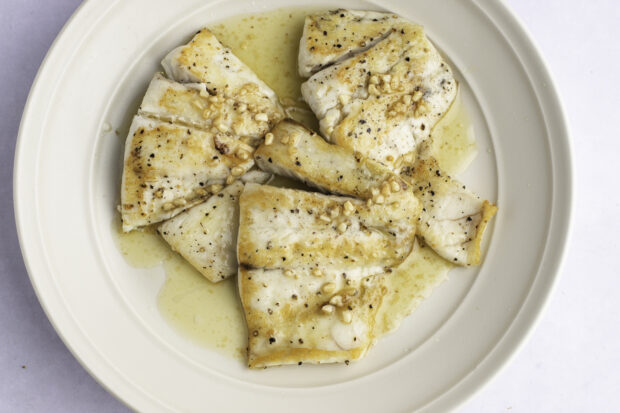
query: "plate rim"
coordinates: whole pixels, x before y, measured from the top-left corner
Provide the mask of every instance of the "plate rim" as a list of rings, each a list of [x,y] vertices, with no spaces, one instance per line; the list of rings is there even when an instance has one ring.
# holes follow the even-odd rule
[[[543,290],[530,289],[520,309],[504,333],[486,357],[481,360],[479,366],[492,363],[492,366],[486,366],[488,373],[480,373],[480,367],[466,375],[444,393],[420,408],[420,412],[432,409],[452,411],[465,404],[478,394],[505,370],[527,343],[541,321],[544,314],[557,287],[566,258],[573,231],[575,198],[574,163],[574,152],[569,121],[554,78],[547,62],[534,38],[522,20],[505,1],[475,0],[471,2],[482,11],[511,45],[513,51],[521,62],[529,80],[532,82],[531,67],[525,64],[522,54],[518,53],[510,39],[501,29],[496,20],[489,15],[489,10],[479,4],[484,2],[487,8],[495,7],[499,13],[513,25],[512,29],[522,37],[534,63],[539,64],[538,73],[547,85],[545,89],[551,102],[549,107],[556,110],[554,115],[561,120],[552,126],[561,130],[556,134],[564,138],[560,143],[565,145],[565,155],[562,159],[565,163],[564,185],[566,202],[563,211],[565,216],[559,239],[555,246],[556,259],[552,264],[552,270],[547,276],[548,287]],[[553,195],[549,229],[544,253],[541,258],[539,272],[545,256],[549,253],[552,221],[557,202],[558,195]],[[553,190],[558,189],[555,185],[556,173],[553,156],[554,152],[550,150]],[[460,388],[474,373],[482,375],[479,380],[465,384],[466,388]],[[543,113],[550,143],[552,138],[547,114]],[[538,88],[532,88],[542,111],[543,109]],[[503,343],[510,334],[517,334],[510,343]],[[444,397],[456,389],[462,394],[451,394],[449,398]],[[535,277],[533,284],[539,281],[539,277]],[[499,357],[495,362],[488,360]],[[528,304],[535,306],[529,309]],[[536,303],[529,303],[534,299]],[[518,327],[519,322],[524,325]]]
[[[499,31],[508,40],[512,40],[501,29],[497,22],[498,16],[504,19],[504,24],[509,24],[527,51],[529,63],[523,65],[528,77],[532,83],[532,64],[540,66],[535,68],[536,76],[546,83],[545,93],[548,104],[542,105],[539,87],[533,89],[541,110],[548,109],[551,114],[543,113],[549,141],[555,140],[560,148],[553,146],[554,151],[550,151],[553,194],[551,212],[556,212],[558,196],[566,201],[560,209],[563,217],[558,218],[560,227],[555,229],[555,242],[551,245],[552,229],[550,224],[544,257],[552,253],[551,271],[544,275],[545,289],[534,289],[533,285],[541,280],[541,276],[536,277],[517,314],[486,357],[479,362],[481,368],[469,373],[439,396],[420,408],[420,410],[441,409],[452,410],[465,403],[477,394],[504,370],[531,336],[541,319],[557,286],[566,257],[574,223],[575,184],[574,179],[574,155],[569,123],[554,79],[547,63],[529,31],[509,5],[502,1],[474,0],[473,4],[486,14]],[[49,292],[41,290],[37,280],[40,274],[35,272],[33,247],[25,242],[25,210],[22,206],[20,181],[23,174],[24,143],[28,125],[33,123],[32,105],[40,92],[42,79],[49,71],[49,62],[58,52],[59,45],[65,42],[69,32],[84,15],[100,6],[105,9],[101,16],[117,4],[118,0],[109,3],[95,0],[87,0],[78,6],[56,37],[43,60],[33,81],[23,112],[16,143],[13,174],[13,189],[14,213],[18,237],[23,259],[34,291],[48,319],[65,345],[86,371],[111,394],[130,408],[148,408],[148,400],[129,397],[122,391],[105,383],[103,377],[98,377],[72,340],[64,335],[58,321],[59,316],[48,306]],[[561,184],[556,186],[558,163],[564,174]],[[524,63],[523,54],[516,51],[513,42],[509,41],[519,60]],[[558,162],[553,155],[562,149],[564,154]],[[157,404],[150,407],[162,407],[161,401],[157,400]],[[553,134],[548,132],[553,128],[557,130]],[[550,117],[556,118],[554,122],[548,121]],[[555,219],[551,213],[550,223]],[[557,195],[559,185],[562,192]],[[509,335],[515,335],[506,342]],[[540,270],[544,258],[541,258]]]

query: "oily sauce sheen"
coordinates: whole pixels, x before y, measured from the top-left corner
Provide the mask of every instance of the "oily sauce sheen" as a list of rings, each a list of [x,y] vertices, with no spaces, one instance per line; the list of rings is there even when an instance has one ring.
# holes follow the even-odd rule
[[[195,270],[163,241],[152,227],[128,233],[122,233],[118,217],[113,224],[119,249],[129,264],[139,268],[152,268],[162,265],[166,273],[166,280],[158,293],[157,302],[162,316],[179,333],[197,344],[244,361],[247,342],[247,335],[242,307],[238,295],[235,276],[214,285]],[[278,94],[289,116],[317,131],[319,123],[301,98],[300,87],[303,80],[297,73],[297,54],[305,16],[317,9],[282,9],[251,16],[238,16],[210,26],[211,31]],[[429,248],[418,248],[401,267],[391,274],[389,288],[394,292],[383,302],[377,322],[377,333],[381,335],[394,330],[446,276],[452,265],[439,257]],[[461,100],[458,96],[450,110],[435,128],[432,134],[438,160],[444,170],[457,174],[466,167],[476,154],[476,146],[472,128]],[[289,179],[277,177],[271,184],[305,189],[304,184],[297,184]]]

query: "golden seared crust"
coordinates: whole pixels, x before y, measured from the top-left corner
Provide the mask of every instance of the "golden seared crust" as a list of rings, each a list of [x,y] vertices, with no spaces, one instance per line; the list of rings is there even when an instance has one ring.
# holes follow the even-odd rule
[[[457,85],[450,69],[425,35],[421,26],[399,21],[385,38],[367,50],[314,74],[302,87],[303,96],[319,119],[321,132],[329,141],[352,149],[393,169],[398,170],[415,159],[416,147],[428,138],[431,129],[449,108],[456,95]]]
[[[256,93],[257,85],[249,85],[242,88],[245,93],[238,93],[230,97],[224,97],[220,95],[213,96],[208,93],[204,83],[182,84],[166,78],[158,72],[152,80],[143,100],[139,111],[141,115],[207,130],[230,133],[247,143],[256,144],[282,117],[282,112],[276,109],[271,101]],[[260,114],[266,117],[256,116]]]
[[[175,49],[164,58],[162,64],[168,76],[180,82],[203,82],[210,94],[231,97],[246,93],[243,89],[253,86],[252,93],[259,97],[270,101],[274,110],[281,111],[276,94],[263,81],[259,79],[253,71],[236,57],[229,48],[222,45],[211,31],[205,28],[197,33],[188,44]]]
[[[272,366],[296,364],[300,365],[304,363],[309,364],[318,364],[341,363],[360,359],[366,352],[368,348],[367,346],[349,350],[323,350],[300,348],[285,348],[272,351],[265,355],[250,353],[248,356],[248,366],[255,369],[264,368]],[[250,349],[253,346],[249,345]]]
[[[361,358],[375,341],[375,322],[376,314],[387,291],[384,276],[364,277],[344,273],[338,268],[327,269],[318,276],[307,268],[298,268],[292,271],[280,269],[249,269],[242,266],[239,270],[239,289],[248,328],[248,363],[251,368],[260,368],[277,365],[290,364],[347,362]]]
[[[491,203],[484,199],[482,206],[481,213],[481,218],[479,223],[477,229],[475,237],[472,241],[472,256],[470,260],[467,264],[470,265],[479,265],[482,259],[481,246],[483,235],[489,222],[496,214],[498,210],[497,206]]]
[[[419,158],[413,167],[407,170],[406,174],[414,180],[414,192],[421,201],[424,207],[418,222],[418,235],[439,255],[449,261],[459,265],[478,265],[481,261],[481,244],[484,232],[489,221],[497,213],[497,207],[489,202],[468,191],[464,185],[443,172],[434,158]]]
[[[256,268],[279,268],[291,265],[358,267],[380,268],[397,265],[404,260],[411,250],[415,233],[416,220],[420,211],[420,204],[410,191],[400,192],[381,200],[383,204],[368,203],[351,198],[329,196],[301,191],[254,184],[247,184],[240,200],[240,225],[238,241],[238,258],[240,264]]]
[[[129,231],[135,228],[168,219],[186,209],[203,201],[209,194],[208,187],[213,184],[222,184],[233,171],[241,175],[252,167],[253,159],[242,160],[235,155],[240,150],[251,152],[253,148],[225,134],[216,134],[136,116],[133,121],[126,143],[121,191],[121,203],[120,208],[124,231]]]
[[[300,42],[299,65],[299,72],[302,77],[307,77],[326,66],[365,49],[373,45],[384,37],[396,23],[402,21],[398,16],[393,14],[368,11],[359,11],[339,9],[307,16],[305,21],[303,34]]]
[[[344,116],[339,124],[335,126],[330,139],[334,144],[355,150],[374,159],[389,168],[396,169],[404,163],[405,155],[409,155],[409,158],[415,158],[415,141],[408,131],[402,127],[408,123],[408,118],[415,108],[410,105],[403,111],[396,113],[390,117],[388,115],[390,108],[402,102],[402,97],[398,95],[388,95],[362,101],[353,107],[348,114]]]
[[[349,149],[328,143],[318,135],[297,122],[287,119],[278,124],[271,132],[274,136],[269,142],[258,147],[255,153],[255,161],[261,169],[274,173],[299,179],[307,184],[332,193],[352,196],[363,199],[373,199],[373,190],[380,191],[383,186],[388,188],[387,192],[408,190],[409,186],[393,172],[376,162],[362,156]]]
[[[426,38],[422,26],[410,24],[403,24],[401,29],[395,28],[391,29],[387,37],[368,50],[361,53],[334,67],[332,75],[341,83],[347,86],[350,91],[368,81],[370,76],[390,73],[401,76],[409,74],[412,78],[416,76],[420,77],[423,73],[424,65],[429,58],[429,52],[420,53],[420,48],[432,47]],[[409,91],[416,85],[405,84],[399,85],[402,91],[397,88],[386,92],[395,93]],[[404,61],[407,57],[416,59],[416,62]],[[360,68],[363,70],[350,70],[353,68]]]
[[[139,113],[144,116],[147,116],[166,121],[185,123],[190,126],[195,126],[200,125],[203,119],[202,114],[205,108],[209,105],[208,94],[203,84],[182,84],[166,78],[160,73],[156,73],[151,81],[140,106]]]
[[[159,226],[158,231],[171,248],[182,256],[208,280],[215,283],[223,280],[237,273],[236,246],[238,227],[239,205],[238,201],[244,185],[237,181],[212,196],[206,201],[178,215]]]

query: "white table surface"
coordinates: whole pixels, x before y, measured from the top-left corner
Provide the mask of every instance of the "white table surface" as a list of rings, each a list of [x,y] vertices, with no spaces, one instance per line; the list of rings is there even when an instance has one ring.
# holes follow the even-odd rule
[[[527,343],[500,375],[463,407],[460,412],[617,412],[620,405],[620,272],[616,259],[620,252],[620,176],[620,85],[620,3],[616,0],[508,0],[509,4],[531,32],[546,59],[555,78],[571,124],[576,170],[576,198],[572,242],[555,294],[536,329]],[[81,0],[0,0],[0,183],[0,300],[0,412],[122,412],[128,410],[90,377],[65,347],[49,323],[34,294],[20,254],[13,216],[12,183],[13,154],[22,110],[35,74],[49,45]]]

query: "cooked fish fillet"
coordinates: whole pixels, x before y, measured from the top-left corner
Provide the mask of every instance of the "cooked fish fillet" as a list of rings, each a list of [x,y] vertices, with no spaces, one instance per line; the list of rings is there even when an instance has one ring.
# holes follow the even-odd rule
[[[141,104],[139,108],[139,114],[146,116],[176,123],[181,123],[200,128],[210,129],[211,125],[211,118],[205,119],[203,113],[210,104],[209,95],[204,84],[200,83],[187,83],[183,84],[167,78],[161,73],[156,73],[150,83]]]
[[[350,276],[345,269],[331,268],[318,276],[308,269],[285,270],[281,268],[269,269],[250,269],[240,266],[238,279],[240,295],[248,328],[248,363],[251,368],[260,368],[277,365],[290,364],[347,362],[361,358],[375,341],[375,318],[383,297],[386,293],[383,276],[368,277]]]
[[[266,104],[270,105],[270,110],[264,113],[271,119],[282,112],[276,94],[247,66],[234,55],[231,50],[222,45],[211,31],[205,28],[199,31],[188,44],[179,47],[170,52],[162,61],[166,74],[171,78],[181,82],[204,83],[210,94],[225,97],[241,97],[251,93],[255,98],[264,100]]]
[[[431,157],[418,159],[412,169],[406,172],[415,182],[415,193],[424,206],[419,218],[417,233],[437,254],[449,261],[459,265],[478,265],[481,260],[481,243],[487,224],[497,211],[497,207],[466,189],[465,185],[447,175],[440,169],[436,160]]]
[[[158,227],[158,231],[169,245],[210,281],[216,283],[237,273],[237,266],[236,247],[239,222],[239,197],[243,189],[244,182],[265,183],[271,178],[271,174],[257,170],[251,170],[242,176],[235,182],[213,195],[204,202],[195,206],[164,222]]]
[[[395,24],[402,22],[401,18],[394,14],[365,11],[339,9],[306,16],[302,37],[300,42],[298,64],[299,72],[302,77],[308,77],[326,66],[342,60],[367,49],[378,42],[387,35]]]
[[[261,170],[256,168],[253,168],[240,177],[240,180],[244,183],[252,183],[263,184],[268,182],[274,178],[272,174]]]
[[[211,282],[217,282],[227,278],[237,273],[236,247],[239,211],[238,199],[243,189],[243,183],[237,181],[216,194],[212,195],[208,200],[182,213],[160,225],[158,231],[166,242]]]
[[[209,187],[214,184],[223,184],[230,175],[241,176],[255,164],[252,159],[242,159],[237,155],[242,152],[251,153],[253,148],[226,134],[216,134],[187,127],[137,116],[133,120],[125,145],[124,164],[121,188],[121,202],[120,209],[123,226],[123,231],[127,232],[138,227],[155,223],[171,218],[186,209],[203,201],[209,194]]]
[[[228,132],[247,143],[256,144],[282,117],[282,112],[278,110],[270,100],[259,94],[255,93],[235,94],[230,97],[210,96],[204,83],[179,83],[168,79],[158,72],[150,83],[139,110],[140,115],[187,125],[201,129]],[[262,113],[267,116],[257,118],[257,113]]]
[[[408,185],[391,171],[378,163],[355,153],[350,149],[328,143],[315,133],[295,121],[287,119],[278,124],[272,131],[273,139],[259,146],[255,152],[255,161],[258,167],[266,171],[299,179],[307,184],[332,193],[346,195],[364,199],[371,199],[380,194],[383,186],[384,196],[389,195],[392,190],[399,191],[408,189]]]
[[[397,265],[407,257],[412,247],[420,204],[410,191],[401,192],[402,196],[388,198],[384,204],[373,204],[369,206],[364,202],[352,198],[331,196],[297,190],[248,183],[240,199],[240,224],[238,240],[238,258],[240,264],[254,268],[283,268],[310,266],[320,269],[325,266],[344,268],[362,268],[369,273],[381,272],[383,268]]]
[[[341,62],[328,67],[314,75],[302,85],[302,95],[318,118],[321,132],[330,142],[352,149],[389,167],[398,170],[402,164],[411,164],[414,159],[417,145],[427,139],[432,128],[448,109],[456,95],[457,85],[449,67],[425,35],[422,26],[406,23],[402,23],[393,27],[388,36],[369,49]]]

